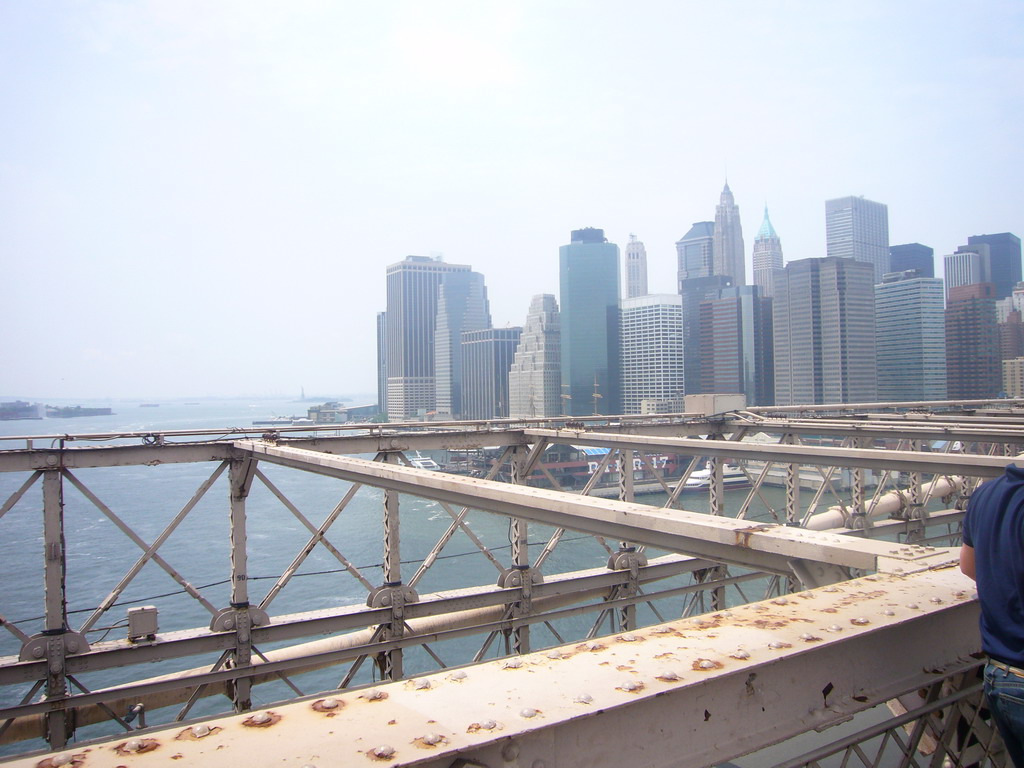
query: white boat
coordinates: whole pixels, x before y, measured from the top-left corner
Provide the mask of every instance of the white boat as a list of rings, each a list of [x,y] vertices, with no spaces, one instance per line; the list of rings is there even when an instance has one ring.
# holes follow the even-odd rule
[[[441,467],[435,460],[428,456],[426,457],[422,456],[418,450],[415,455],[409,459],[410,463],[412,467],[422,469],[434,471],[440,471]]]
[[[751,483],[745,472],[738,465],[725,464],[722,469],[722,485],[723,489],[743,488],[750,487]],[[709,463],[704,469],[694,470],[686,480],[683,486],[683,491],[691,491],[706,490],[710,488],[712,471]]]

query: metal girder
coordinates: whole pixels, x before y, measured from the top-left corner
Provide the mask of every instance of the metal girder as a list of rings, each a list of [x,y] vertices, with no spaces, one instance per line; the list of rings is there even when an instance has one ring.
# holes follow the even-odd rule
[[[175,727],[147,732],[131,742],[122,737],[90,745],[86,763],[94,768],[149,764],[360,765],[420,766],[424,768],[531,766],[569,768],[624,764],[657,768],[694,768],[720,763],[809,731],[840,723],[857,713],[976,665],[978,608],[967,579],[953,569],[902,576],[873,576],[787,598],[777,598],[694,619],[680,620],[587,643],[388,684],[273,707],[260,715],[238,715],[207,721],[204,728]],[[11,768],[37,767],[39,755],[11,761]]]
[[[844,466],[896,471],[920,471],[937,474],[967,475],[987,478],[1001,475],[1005,466],[1013,461],[1012,457],[969,454],[943,454],[903,451],[798,445],[750,443],[729,441],[645,436],[641,438],[609,433],[579,432],[564,430],[526,430],[527,435],[555,442],[618,448],[656,449],[690,455],[702,455],[713,454],[730,458],[827,466]]]
[[[872,571],[884,566],[882,561],[904,559],[906,554],[890,544],[777,525],[763,524],[639,504],[573,495],[541,488],[512,485],[348,457],[335,456],[263,442],[239,441],[236,448],[264,461],[428,498],[593,534],[784,575],[791,575],[790,560],[804,560]],[[937,552],[915,552],[901,567],[911,568],[950,557]]]

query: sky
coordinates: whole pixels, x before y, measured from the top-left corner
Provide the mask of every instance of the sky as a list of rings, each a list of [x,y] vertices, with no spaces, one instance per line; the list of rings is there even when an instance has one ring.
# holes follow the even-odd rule
[[[748,259],[767,204],[787,261],[825,255],[824,200],[858,194],[889,205],[890,243],[920,242],[935,248],[937,265],[970,235],[1008,231],[1024,236],[1021,174],[1024,164],[1024,4],[1014,0],[860,0],[854,4],[793,0],[579,0],[381,2],[222,0],[0,0],[0,397],[83,399],[370,393],[376,388],[376,313],[385,308],[385,268],[413,253],[470,265],[486,277],[494,326],[522,325],[533,294],[558,292],[558,250],[572,230],[593,225],[623,249],[632,232],[647,245],[651,292],[675,292],[675,243],[695,221],[711,220],[726,178],[740,208]]]

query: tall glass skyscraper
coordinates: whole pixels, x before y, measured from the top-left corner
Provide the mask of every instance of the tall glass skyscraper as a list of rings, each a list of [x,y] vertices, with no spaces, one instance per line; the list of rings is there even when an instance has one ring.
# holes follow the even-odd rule
[[[468,420],[481,420],[507,417],[509,413],[509,373],[522,329],[518,327],[496,329],[490,328],[463,332],[461,343],[462,371],[462,417]]]
[[[711,276],[714,272],[714,234],[715,226],[714,222],[707,221],[694,223],[688,232],[676,243],[678,263],[678,282],[680,289],[684,280]]]
[[[889,272],[889,242],[887,206],[861,197],[846,197],[826,201],[826,253],[827,257],[849,258],[873,264],[874,270],[874,283],[880,283],[883,275]]]
[[[773,309],[775,384],[775,403],[779,405],[872,402],[877,399],[873,266],[850,258],[805,258],[790,263],[776,276]]]
[[[434,329],[435,359],[435,410],[440,414],[447,414],[451,417],[458,418],[463,416],[462,397],[463,372],[460,346],[463,332],[491,328],[491,319],[483,274],[466,271],[446,274],[439,285],[437,313]]]
[[[990,257],[991,281],[995,287],[997,299],[1008,298],[1017,284],[1022,278],[1022,255],[1020,238],[1009,232],[994,234],[969,236],[968,241],[969,246],[983,244],[988,246]]]
[[[934,278],[934,251],[931,247],[917,243],[904,244],[893,245],[889,247],[890,259],[889,272],[894,273],[901,273],[910,270],[916,270],[920,278]]]
[[[618,245],[607,242],[602,229],[587,228],[572,231],[570,244],[560,247],[560,297],[562,341],[562,396],[569,395],[565,412],[569,415],[616,414],[621,412],[621,395],[619,353],[619,308],[620,286]]]
[[[438,306],[439,286],[446,275],[470,272],[470,266],[449,264],[428,257],[409,256],[404,260],[387,267],[387,309],[380,326],[385,330],[384,365],[387,372],[387,391],[386,412],[392,421],[415,418],[423,411],[432,410],[435,405],[435,345],[434,332]]]
[[[937,278],[921,276],[915,269],[902,272],[886,274],[882,283],[875,285],[876,328],[876,344],[879,400],[890,402],[934,400],[945,400],[947,395],[946,376],[946,348],[943,281]]]

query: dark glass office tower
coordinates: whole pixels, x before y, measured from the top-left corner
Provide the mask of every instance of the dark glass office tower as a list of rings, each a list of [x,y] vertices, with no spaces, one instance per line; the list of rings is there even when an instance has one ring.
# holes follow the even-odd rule
[[[995,299],[1001,299],[1006,298],[1011,295],[1013,289],[1022,278],[1022,262],[1021,239],[1008,231],[1003,233],[971,236],[968,239],[968,246],[983,244],[989,246],[991,279],[996,291]]]
[[[617,245],[607,242],[602,229],[586,228],[572,231],[570,244],[560,247],[560,302],[562,341],[562,394],[566,402],[564,410],[567,415],[617,414],[621,412],[621,393],[619,363],[619,250]]]
[[[901,273],[916,269],[919,278],[934,278],[934,250],[930,247],[917,243],[903,244],[889,246],[890,261],[889,268],[889,273]]]

